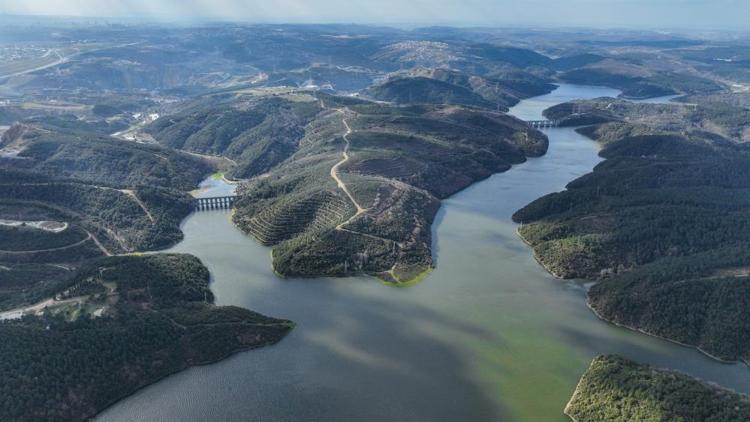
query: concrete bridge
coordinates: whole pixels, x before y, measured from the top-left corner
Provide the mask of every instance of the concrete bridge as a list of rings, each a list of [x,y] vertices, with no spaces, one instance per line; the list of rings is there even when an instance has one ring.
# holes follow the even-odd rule
[[[200,198],[193,199],[193,206],[194,210],[199,211],[203,210],[226,209],[230,209],[233,205],[237,198],[237,196],[231,196],[209,197]]]
[[[555,127],[559,126],[560,121],[558,120],[530,120],[525,122],[533,128],[538,129],[552,128]]]

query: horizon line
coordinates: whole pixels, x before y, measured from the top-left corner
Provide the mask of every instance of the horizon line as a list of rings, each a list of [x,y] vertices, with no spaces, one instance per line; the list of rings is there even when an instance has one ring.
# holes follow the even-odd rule
[[[26,14],[11,13],[0,11],[0,18],[14,17],[32,19],[93,20],[132,21],[143,24],[183,25],[200,24],[272,25],[340,25],[386,27],[400,29],[406,28],[413,29],[436,27],[443,27],[461,29],[501,29],[508,28],[574,30],[586,29],[595,30],[648,31],[656,32],[671,31],[677,32],[688,31],[698,31],[731,34],[750,34],[750,29],[744,28],[702,26],[684,27],[666,25],[662,26],[645,25],[581,24],[564,25],[550,22],[472,22],[441,20],[426,20],[422,21],[412,19],[375,21],[363,19],[346,18],[325,20],[307,19],[275,19],[271,18],[265,19],[214,17],[183,16],[167,14],[151,15],[98,16],[92,15],[72,15]],[[15,25],[11,21],[8,26]]]

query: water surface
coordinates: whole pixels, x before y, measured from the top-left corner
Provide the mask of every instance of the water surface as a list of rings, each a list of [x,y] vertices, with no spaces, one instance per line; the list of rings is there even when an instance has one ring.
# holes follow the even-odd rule
[[[233,228],[228,211],[196,212],[182,223],[186,239],[172,250],[198,255],[214,275],[212,288],[220,305],[239,305],[273,316],[291,319],[299,323],[292,333],[275,346],[238,354],[217,364],[186,370],[139,392],[100,415],[99,421],[251,421],[435,421],[439,420],[496,421],[565,421],[562,411],[579,378],[595,355],[615,352],[638,361],[676,369],[750,393],[750,372],[745,366],[716,363],[697,351],[609,325],[597,319],[585,306],[585,290],[579,283],[554,279],[535,262],[528,247],[517,236],[511,213],[544,194],[563,189],[567,182],[590,171],[599,160],[596,145],[568,128],[548,129],[549,153],[480,182],[444,201],[433,229],[437,267],[425,281],[411,288],[392,288],[366,277],[306,280],[280,279],[271,272],[270,250]],[[511,111],[521,119],[540,119],[542,109],[567,100],[618,95],[618,91],[604,88],[564,85],[551,94],[524,101]],[[201,194],[224,193],[230,188],[214,179]]]

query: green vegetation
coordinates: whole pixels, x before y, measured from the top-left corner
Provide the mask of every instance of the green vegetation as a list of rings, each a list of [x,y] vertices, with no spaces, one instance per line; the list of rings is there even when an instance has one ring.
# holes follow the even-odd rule
[[[0,169],[20,170],[46,176],[60,180],[74,180],[104,186],[122,188],[146,185],[165,187],[187,191],[194,188],[206,175],[212,173],[209,165],[197,158],[159,147],[118,140],[97,135],[91,132],[72,131],[47,125],[35,126],[21,124],[13,127],[4,134],[0,147],[18,148],[22,151],[17,155],[23,159],[0,160]]]
[[[4,311],[25,305],[36,303],[52,296],[59,285],[67,280],[71,274],[70,268],[56,264],[23,264],[1,263],[0,268],[0,310]],[[94,252],[93,256],[97,256]]]
[[[616,66],[606,67],[595,64],[592,66],[571,70],[561,75],[560,79],[570,83],[609,86],[622,90],[622,96],[626,98],[639,99],[678,94],[685,94],[704,93],[720,91],[723,87],[718,83],[708,79],[682,73],[670,72],[654,74],[650,72],[633,74],[628,71],[626,64],[621,67]]]
[[[731,360],[750,359],[750,329],[746,288],[750,258],[745,251],[750,248],[750,157],[739,130],[748,115],[746,110],[731,106],[635,105],[607,99],[576,104],[583,114],[594,115],[608,114],[628,122],[609,123],[580,130],[605,145],[599,154],[606,159],[589,174],[571,182],[565,191],[548,195],[529,204],[514,215],[514,220],[523,223],[518,233],[532,246],[537,257],[551,272],[566,278],[584,278],[600,280],[589,292],[589,303],[599,316],[609,321],[694,346],[717,358]],[[570,103],[549,109],[547,115],[564,118],[574,109]],[[678,134],[669,130],[677,127],[688,129]],[[723,113],[728,106],[736,113]]]
[[[0,218],[20,222],[54,221],[66,224],[65,229],[59,232],[46,231],[27,225],[12,227],[0,224],[0,265],[3,269],[0,285],[0,310],[39,301],[51,296],[50,289],[69,275],[70,271],[90,259],[110,254],[165,248],[182,239],[179,223],[191,212],[191,199],[184,191],[193,188],[211,169],[206,163],[191,156],[160,147],[143,145],[100,136],[81,127],[66,129],[56,126],[57,120],[50,119],[38,122],[25,121],[10,128],[4,135],[0,147],[20,151],[16,158],[0,158]]]
[[[9,108],[2,118],[21,120],[5,132],[0,145],[0,219],[9,221],[0,226],[0,335],[4,340],[0,348],[0,376],[3,380],[0,402],[0,421],[84,421],[136,390],[187,367],[218,361],[236,352],[275,343],[293,327],[293,323],[266,317],[242,308],[214,306],[208,271],[196,257],[184,255],[102,256],[165,248],[182,239],[179,223],[191,212],[191,197],[186,193],[216,169],[205,160],[166,146],[125,141],[106,136],[133,123],[123,110],[142,112],[148,101],[118,101],[104,95],[80,99],[93,106],[73,105],[60,112],[46,102],[32,114]],[[275,160],[275,136],[304,129],[288,121],[285,108],[268,105],[273,109],[259,140],[271,146],[257,160]],[[60,222],[57,232],[37,227],[39,221]],[[303,105],[289,105],[302,111]]]
[[[179,229],[179,223],[191,211],[190,198],[185,194],[160,188],[142,187],[130,194],[114,189],[104,188],[83,184],[48,181],[41,183],[31,183],[17,182],[10,184],[0,184],[0,204],[6,204],[7,217],[0,214],[0,218],[12,218],[17,215],[27,213],[29,207],[42,214],[47,209],[59,218],[55,221],[71,222],[96,235],[103,244],[113,252],[127,252],[163,248],[175,243],[183,237]],[[6,241],[15,244],[10,250],[15,251],[26,250],[20,245],[29,241],[20,233]]]
[[[56,248],[76,243],[85,240],[88,235],[79,227],[64,230],[58,233],[43,230],[28,226],[18,226],[12,227],[0,225],[0,250],[5,251],[11,251],[15,252],[20,251],[36,250],[48,248]]]
[[[213,295],[208,288],[209,273],[196,257],[185,255],[149,255],[106,258],[88,263],[57,287],[56,295],[62,299],[75,298],[81,300],[50,305],[41,315],[0,322],[0,332],[4,340],[0,346],[0,375],[3,380],[0,402],[0,419],[10,421],[77,421],[86,420],[119,399],[166,376],[190,366],[215,362],[235,352],[278,342],[292,327],[292,322],[269,318],[241,308],[213,306]]]
[[[376,86],[370,89],[370,93],[374,99],[404,104],[455,104],[485,107],[493,107],[492,103],[486,100],[479,95],[466,88],[438,80],[424,77],[415,77],[413,78],[394,78],[381,85]]]
[[[542,78],[535,78],[527,74],[514,75],[506,73],[484,77],[458,71],[439,68],[435,69],[415,69],[407,77],[399,76],[390,79],[382,84],[373,86],[366,92],[375,99],[404,104],[455,104],[507,110],[507,108],[516,104],[522,99],[551,92],[555,87]]]
[[[746,242],[729,242],[710,251],[679,257],[665,257],[627,272],[607,279],[593,286],[588,293],[589,306],[604,318],[618,324],[696,347],[715,358],[730,361],[750,361],[750,327],[747,322],[750,317],[750,269],[747,265],[750,260]]]
[[[6,317],[25,310],[28,316],[0,323],[0,375],[3,379],[0,413],[1,420],[82,420],[140,387],[190,365],[214,361],[240,349],[276,342],[291,326],[241,309],[213,307],[206,269],[194,258],[170,255],[101,257],[166,247],[182,239],[178,224],[190,211],[188,192],[205,176],[217,170],[242,183],[233,221],[263,244],[273,246],[273,268],[283,276],[371,274],[396,287],[417,283],[433,268],[431,226],[441,199],[526,159],[546,153],[546,137],[500,112],[524,98],[551,92],[555,80],[622,88],[624,98],[691,93],[681,105],[637,105],[609,99],[563,105],[547,112],[567,125],[597,124],[580,131],[604,144],[605,161],[592,173],[570,184],[568,191],[537,200],[515,216],[526,224],[519,230],[545,266],[562,277],[586,277],[601,281],[589,291],[590,307],[607,320],[695,346],[722,359],[748,359],[750,348],[747,281],[750,226],[748,171],[748,95],[723,91],[727,86],[742,92],[750,81],[749,49],[725,38],[706,44],[665,34],[511,29],[425,28],[408,30],[346,25],[212,25],[201,27],[55,25],[9,28],[11,54],[29,58],[4,66],[19,69],[54,60],[53,48],[67,58],[62,64],[0,81],[0,126],[11,126],[0,144],[0,218],[31,223],[15,227],[0,226],[0,310]],[[525,379],[509,409],[513,413],[530,400],[523,393],[539,386]],[[33,228],[32,221],[64,221],[66,229],[56,233]],[[655,391],[659,399],[701,401],[692,397]],[[546,411],[527,406],[519,413],[536,415]],[[375,105],[359,96],[394,102]]]
[[[572,398],[565,409],[565,413],[576,422],[641,421],[687,421],[738,422],[750,419],[750,398],[700,381],[679,373],[638,364],[620,357],[610,355],[596,357],[581,379]]]
[[[725,98],[739,102],[743,96],[705,96],[713,100],[709,101],[699,99],[700,104],[685,104],[679,103],[659,104],[637,103],[609,98],[563,103],[545,110],[545,116],[551,119],[560,120],[562,125],[567,126],[592,125],[607,122],[628,122],[618,127],[590,128],[597,131],[585,133],[604,143],[629,135],[670,132],[699,131],[728,138],[740,142],[750,141],[750,133],[747,129],[750,124],[750,110],[740,104],[736,105],[720,101]],[[630,134],[623,133],[622,129],[633,130]]]
[[[325,275],[339,276],[361,273],[376,275],[388,281],[407,282],[432,267],[431,226],[440,200],[496,172],[506,171],[513,164],[523,162],[526,156],[539,156],[547,150],[547,140],[541,133],[528,129],[524,123],[503,114],[479,109],[453,106],[416,105],[399,107],[321,94],[319,98],[327,110],[307,126],[305,137],[299,141],[299,150],[264,177],[252,180],[241,188],[234,220],[237,225],[264,244],[274,246],[273,259],[274,268],[280,275],[311,277]],[[348,160],[339,167],[339,175],[357,202],[365,211],[355,216],[356,207],[331,176],[332,166],[341,161],[345,140],[340,136],[347,131],[343,119],[353,131],[347,137],[349,143]]]
[[[223,155],[234,160],[238,164],[228,173],[231,178],[249,178],[266,172],[286,159],[296,151],[301,138],[305,135],[305,127],[320,110],[317,101],[295,101],[275,95],[241,96],[228,95],[228,99],[221,96],[202,101],[179,114],[161,118],[145,129],[159,142],[168,147],[199,153]]]

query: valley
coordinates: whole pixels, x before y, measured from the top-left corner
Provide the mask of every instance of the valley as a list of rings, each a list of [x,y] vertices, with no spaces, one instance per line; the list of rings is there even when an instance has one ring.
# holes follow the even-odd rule
[[[689,348],[612,326],[600,320],[585,307],[585,286],[577,281],[557,281],[541,268],[516,234],[511,214],[544,193],[562,190],[566,181],[585,174],[599,162],[596,145],[567,127],[547,130],[550,141],[547,153],[478,183],[444,200],[431,230],[437,265],[423,282],[405,289],[389,289],[365,277],[305,279],[292,277],[281,280],[271,269],[269,251],[232,225],[229,212],[195,213],[184,223],[185,239],[172,250],[198,255],[217,277],[212,287],[219,304],[244,306],[295,320],[298,327],[274,348],[239,356],[214,367],[185,372],[146,389],[101,414],[99,421],[116,421],[153,416],[177,419],[197,415],[202,418],[232,418],[236,411],[246,417],[292,418],[309,414],[310,407],[316,408],[316,420],[356,417],[365,420],[398,419],[407,413],[420,420],[466,417],[479,420],[565,420],[562,410],[593,357],[616,350],[630,359],[676,370],[744,392],[750,391],[748,369],[743,365],[720,364]],[[574,99],[617,95],[614,89],[563,85],[549,95],[524,101],[511,111],[520,119],[539,119],[545,108]],[[203,195],[221,195],[232,187],[211,179]],[[289,401],[288,385],[275,374],[297,380],[294,400]],[[229,387],[219,401],[210,391]],[[273,405],[280,400],[287,400],[284,409]],[[249,386],[244,379],[261,380]],[[241,401],[248,396],[258,400]],[[404,388],[393,389],[394,382]]]
[[[353,25],[51,25],[34,29],[10,25],[14,43],[0,50],[11,57],[0,78],[0,328],[3,332],[0,419],[7,420],[509,420],[532,421],[683,417],[744,400],[750,390],[747,280],[748,106],[744,40],[732,37],[621,31],[425,27],[408,29]],[[196,206],[198,198],[230,197],[219,206]],[[740,403],[726,418],[743,418]],[[618,391],[634,392],[647,406]],[[706,401],[727,391],[721,402]]]

